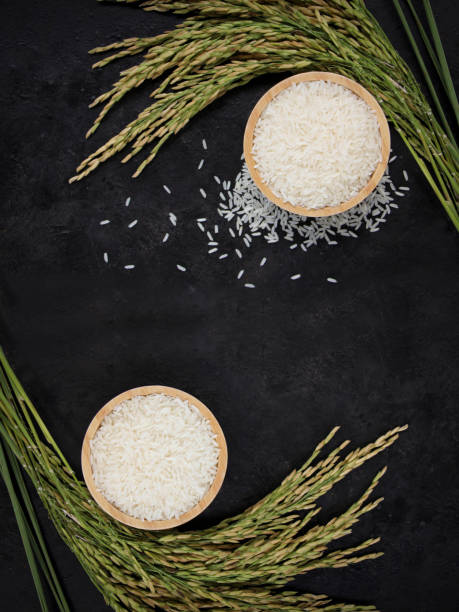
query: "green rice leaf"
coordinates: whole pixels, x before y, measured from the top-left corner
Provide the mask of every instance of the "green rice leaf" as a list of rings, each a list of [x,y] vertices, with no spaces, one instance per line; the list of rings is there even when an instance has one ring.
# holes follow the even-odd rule
[[[456,120],[459,126],[459,105],[446,57],[434,15],[429,0],[423,0],[424,8],[426,13],[427,19],[433,40],[441,70],[445,87],[449,98],[452,105]]]
[[[8,492],[12,505],[27,558],[38,597],[42,612],[48,612],[48,607],[43,586],[37,565],[29,530],[27,526],[26,519],[19,500],[16,494],[2,443],[0,439],[0,471]]]
[[[457,147],[452,131],[449,125],[436,91],[418,46],[398,0],[393,0],[393,2],[406,33],[421,70],[428,89],[438,113],[439,117],[448,136],[452,143]]]

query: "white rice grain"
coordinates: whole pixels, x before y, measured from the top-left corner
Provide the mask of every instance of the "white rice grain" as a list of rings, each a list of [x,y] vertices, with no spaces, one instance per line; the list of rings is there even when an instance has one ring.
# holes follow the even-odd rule
[[[154,394],[145,396],[136,396],[119,404],[103,420],[90,444],[90,461],[96,487],[106,499],[126,514],[144,520],[161,520],[177,518],[195,506],[203,498],[215,479],[220,451],[210,423],[195,406],[185,400],[163,394]]]
[[[222,202],[218,201],[218,214],[235,228],[234,234],[246,238],[244,244],[248,247],[250,242],[245,235],[253,237],[261,234],[267,243],[274,244],[283,238],[291,244],[297,244],[303,252],[324,240],[333,245],[337,240],[331,240],[329,236],[358,237],[358,230],[363,229],[369,230],[383,222],[392,209],[397,208],[390,191],[392,182],[387,171],[375,189],[363,202],[343,213],[327,217],[305,218],[280,209],[267,199],[256,187],[245,163],[236,177],[232,190],[228,192],[228,208],[222,206]]]
[[[377,116],[364,100],[342,85],[326,81],[318,81],[295,83],[277,94],[268,104],[258,120],[254,130],[252,152],[256,167],[262,179],[277,196],[297,206],[312,208],[337,205],[357,194],[368,182],[381,158],[381,137]]]

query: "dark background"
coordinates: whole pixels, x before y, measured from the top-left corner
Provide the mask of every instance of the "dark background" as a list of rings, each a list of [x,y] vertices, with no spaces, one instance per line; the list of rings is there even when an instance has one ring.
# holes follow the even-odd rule
[[[341,511],[359,494],[381,464],[390,466],[378,492],[386,497],[383,506],[364,518],[343,546],[379,533],[384,557],[349,569],[316,571],[297,580],[298,588],[327,593],[340,600],[372,602],[386,612],[444,612],[457,610],[458,482],[457,367],[458,249],[456,232],[395,132],[392,147],[410,176],[411,190],[378,233],[362,232],[358,240],[341,239],[337,247],[320,246],[305,253],[288,250],[285,242],[274,248],[259,244],[245,262],[257,290],[249,291],[235,281],[239,262],[212,260],[193,220],[199,215],[214,214],[216,187],[211,175],[232,179],[239,169],[244,123],[254,103],[279,77],[266,77],[233,92],[211,106],[171,142],[137,181],[129,178],[135,166],[111,161],[80,184],[67,184],[78,162],[128,121],[145,103],[148,87],[127,100],[88,143],[83,135],[96,115],[86,105],[113,82],[122,64],[91,72],[88,49],[126,37],[156,34],[178,22],[176,17],[83,0],[77,2],[16,0],[1,7],[2,211],[0,226],[1,260],[0,338],[9,358],[69,461],[79,470],[79,451],[86,426],[100,406],[122,390],[145,384],[166,384],[187,390],[205,402],[219,419],[229,443],[229,470],[220,496],[192,526],[208,525],[255,502],[309,455],[310,450],[336,423],[343,426],[338,440],[348,437],[362,445],[397,424],[411,425],[396,445],[338,486],[323,502],[325,517]],[[3,609],[39,610],[34,589],[7,494],[0,485],[0,582]],[[106,610],[106,606],[37,504],[51,550],[74,610]],[[454,1],[437,0],[434,5],[453,74],[457,76],[457,22]],[[402,55],[415,65],[391,2],[368,2]],[[166,246],[160,244],[172,209],[180,219]],[[289,275],[302,271],[302,281],[290,282]],[[263,254],[270,258],[264,269],[257,267]],[[200,142],[204,136],[210,149],[204,156]],[[125,224],[139,218],[137,228],[128,231]],[[202,156],[207,160],[200,174],[195,169]],[[177,272],[176,263],[188,265],[188,273]],[[198,194],[201,186],[210,192],[206,201]],[[164,182],[174,190],[170,197],[161,189]],[[325,282],[328,275],[339,279],[337,286]],[[102,229],[98,222],[106,217],[113,222]],[[122,269],[127,262],[137,264],[132,272]],[[103,251],[110,252],[110,264],[103,263]],[[129,210],[123,204],[127,196],[133,197]]]

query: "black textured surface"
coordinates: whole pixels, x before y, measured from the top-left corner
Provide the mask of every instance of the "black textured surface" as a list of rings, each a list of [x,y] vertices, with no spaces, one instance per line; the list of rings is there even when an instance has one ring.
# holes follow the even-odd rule
[[[327,593],[341,600],[373,602],[385,612],[449,612],[457,609],[458,492],[456,471],[459,437],[457,422],[458,352],[456,321],[458,308],[457,235],[404,147],[393,134],[394,149],[410,176],[410,192],[379,233],[362,233],[358,240],[342,239],[337,247],[320,246],[305,254],[262,246],[246,265],[257,290],[246,290],[234,280],[239,264],[211,259],[193,219],[211,211],[217,192],[212,174],[232,180],[239,168],[243,125],[256,99],[277,77],[260,79],[213,104],[162,150],[156,161],[135,181],[129,178],[133,168],[111,161],[83,182],[69,187],[67,180],[80,160],[143,106],[145,90],[127,101],[87,144],[82,136],[96,114],[86,108],[89,101],[112,83],[120,65],[91,73],[87,49],[125,37],[152,34],[176,23],[176,18],[88,1],[72,2],[19,0],[2,6],[2,85],[1,89],[3,162],[0,168],[2,180],[0,338],[13,364],[67,457],[79,470],[79,452],[84,431],[94,412],[108,399],[128,387],[159,383],[183,388],[202,399],[215,413],[227,436],[230,457],[228,474],[219,498],[192,526],[208,525],[253,503],[305,459],[314,444],[336,424],[344,426],[340,435],[364,444],[392,426],[407,422],[411,426],[397,445],[344,482],[324,503],[324,515],[344,509],[383,463],[390,466],[378,492],[386,497],[384,505],[364,519],[346,543],[375,534],[381,535],[385,557],[353,568],[312,573],[297,580],[298,588]],[[0,501],[0,577],[3,609],[39,610],[10,505],[2,485]],[[37,503],[52,553],[75,611],[106,611],[104,602],[60,540]],[[435,2],[448,56],[456,64],[457,22],[452,1]],[[412,59],[390,2],[369,2],[404,56]],[[170,227],[166,214],[173,209],[180,219],[166,246],[160,239]],[[190,270],[182,275],[175,264],[184,262]],[[198,194],[201,185],[210,192],[206,201]],[[210,148],[204,156],[200,142],[204,136]],[[270,259],[262,270],[257,263],[264,254]],[[294,272],[302,272],[302,281],[288,281]],[[170,197],[161,189],[164,182],[174,190]],[[207,161],[200,173],[195,169],[202,156]],[[129,231],[126,224],[137,217],[139,224]],[[328,275],[339,279],[337,286],[325,282]],[[111,253],[108,266],[101,260],[104,251]],[[129,210],[122,205],[128,195],[133,198]],[[111,218],[111,225],[100,227],[100,219]],[[137,265],[131,272],[122,268],[129,262]]]

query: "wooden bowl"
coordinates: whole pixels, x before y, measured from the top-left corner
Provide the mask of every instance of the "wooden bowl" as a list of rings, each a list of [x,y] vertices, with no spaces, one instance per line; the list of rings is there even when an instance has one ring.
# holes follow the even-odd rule
[[[129,526],[146,530],[161,530],[176,527],[185,523],[196,517],[213,501],[220,489],[226,472],[228,455],[224,434],[218,422],[210,410],[196,398],[186,392],[166,386],[157,385],[139,387],[123,392],[108,402],[99,410],[91,422],[84,437],[81,459],[84,478],[86,484],[92,496],[102,509],[113,518]],[[131,516],[123,512],[109,502],[96,487],[93,477],[90,458],[90,443],[105,416],[123,401],[130,399],[136,395],[164,394],[187,401],[198,409],[203,416],[208,420],[213,431],[216,435],[216,440],[220,449],[216,473],[214,481],[202,499],[191,509],[179,517],[174,519],[150,521],[142,520]]]
[[[282,80],[264,94],[252,110],[246,125],[244,137],[244,155],[248,169],[256,185],[267,198],[282,208],[299,215],[316,217],[332,215],[346,211],[359,203],[371,193],[380,181],[387,166],[390,152],[390,133],[387,120],[381,108],[375,98],[364,88],[356,82],[341,75],[328,72],[312,72],[298,74]],[[312,81],[325,80],[339,84],[349,89],[361,98],[375,111],[379,126],[381,136],[382,158],[376,167],[367,184],[352,198],[335,206],[329,206],[316,209],[299,206],[295,206],[289,202],[285,201],[273,193],[268,185],[264,183],[256,167],[252,152],[254,130],[260,116],[270,101],[282,91],[295,83]]]

